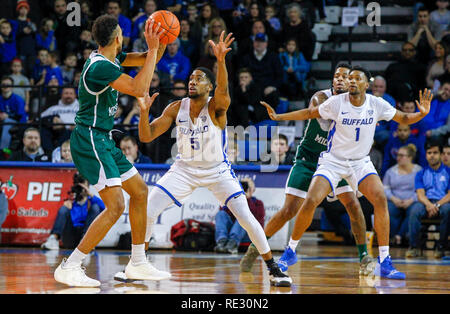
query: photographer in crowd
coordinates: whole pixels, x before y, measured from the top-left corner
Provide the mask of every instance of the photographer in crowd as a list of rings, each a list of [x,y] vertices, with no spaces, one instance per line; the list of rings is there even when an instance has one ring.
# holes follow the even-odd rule
[[[49,237],[41,246],[42,249],[55,250],[59,250],[59,241],[61,240],[64,248],[72,249],[76,247],[90,225],[101,211],[105,209],[103,201],[98,197],[90,193],[87,180],[78,173],[74,173],[73,184],[70,191],[71,199],[65,201],[63,206],[59,210],[52,230]]]

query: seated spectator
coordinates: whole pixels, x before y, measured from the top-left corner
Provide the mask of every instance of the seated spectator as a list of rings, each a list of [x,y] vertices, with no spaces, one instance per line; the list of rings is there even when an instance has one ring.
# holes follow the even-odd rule
[[[435,1],[437,8],[437,9],[431,12],[430,15],[430,19],[439,25],[442,32],[446,31],[448,27],[450,24],[450,11],[447,9],[449,2],[448,0],[439,0]]]
[[[418,20],[409,26],[408,33],[408,39],[417,49],[417,58],[420,63],[425,65],[429,63],[431,59],[432,55],[431,53],[437,41],[441,39],[442,34],[441,30],[441,26],[434,21],[430,19],[430,14],[429,10],[425,7],[421,7],[418,11]]]
[[[47,13],[52,19],[55,23],[55,37],[58,44],[58,50],[61,56],[65,56],[68,52],[75,52],[80,49],[80,43],[78,39],[80,36],[82,29],[87,29],[87,20],[81,19],[81,25],[70,25],[67,22],[68,15],[71,13],[67,9],[68,0],[54,0],[54,11],[50,14]],[[70,40],[66,40],[69,38]]]
[[[430,138],[434,141],[438,141],[443,144],[450,129],[449,127],[450,105],[450,81],[445,81],[440,88],[437,96],[432,101],[430,111],[427,116],[423,120],[425,125],[427,138]]]
[[[51,81],[50,80],[55,78],[58,80],[59,86],[63,86],[64,84],[63,77],[59,62],[59,56],[57,52],[52,52],[50,53],[49,54],[49,66],[46,70],[46,75],[44,81],[44,85],[49,85],[47,84]]]
[[[106,10],[107,14],[112,15],[117,19],[118,19],[119,26],[120,26],[122,30],[123,40],[123,48],[126,52],[127,51],[130,44],[131,35],[132,29],[132,24],[130,19],[129,19],[125,16],[120,13],[122,13],[122,9],[120,4],[121,0],[108,0],[106,6]]]
[[[131,164],[147,164],[152,163],[151,159],[148,157],[144,155],[139,151],[139,147],[135,138],[131,136],[126,136],[121,139],[120,144],[120,148],[125,156]]]
[[[426,217],[431,218],[435,218],[439,217],[441,220],[439,228],[440,235],[435,254],[435,258],[442,258],[448,245],[450,205],[450,169],[442,163],[441,159],[442,147],[435,143],[429,142],[426,148],[426,156],[428,165],[416,174],[415,181],[415,188],[419,202],[415,203],[410,211],[409,220],[410,247],[406,253],[406,257],[416,257],[420,256],[419,239],[421,224],[421,219]]]
[[[191,64],[188,58],[183,55],[181,51],[179,51],[180,46],[180,42],[178,38],[174,42],[167,45],[166,51],[164,55],[159,62],[157,66],[159,71],[164,72],[169,74],[172,82],[179,79],[184,81],[188,78],[191,68]]]
[[[187,89],[186,84],[184,81],[180,80],[175,80],[177,81],[174,81],[171,93],[171,97],[169,101],[167,102],[170,103],[185,98],[187,95]]]
[[[425,137],[426,127],[426,122],[425,124],[423,120],[419,121],[419,122],[409,125],[411,131],[411,135],[415,136],[417,138],[423,138]],[[406,100],[398,103],[398,108],[402,111],[408,113],[412,113],[417,112],[416,107],[414,100]],[[392,120],[389,124],[389,131],[391,135],[396,136],[396,132],[399,124],[396,122]]]
[[[200,44],[192,33],[190,24],[188,19],[184,18],[180,20],[180,32],[179,37],[180,43],[180,49],[185,56],[190,60],[192,64],[197,64],[199,57],[200,53],[199,48]]]
[[[31,84],[29,80],[26,76],[22,74],[23,67],[22,66],[22,61],[17,58],[12,61],[11,70],[12,74],[9,76],[13,81],[13,85],[18,86],[30,86]],[[27,112],[29,111],[30,95],[31,87],[14,87],[12,91],[14,95],[15,94],[19,96],[24,100],[25,104],[25,111]]]
[[[130,111],[126,115],[123,121],[125,131],[134,137],[137,138],[139,137],[138,133],[138,129],[140,117],[140,113],[141,113],[139,105],[137,99],[133,99],[132,102],[132,107]],[[149,112],[149,119],[150,123],[153,119],[153,116]]]
[[[0,73],[5,74],[9,73],[11,62],[17,55],[16,40],[12,31],[12,25],[8,20],[4,19],[0,19]]]
[[[236,39],[239,41],[250,36],[250,31],[254,22],[258,20],[263,21],[264,19],[264,14],[262,6],[256,1],[252,0],[248,6],[248,14],[244,14],[236,28],[237,32],[236,33]],[[267,32],[267,26],[266,29]]]
[[[45,49],[51,52],[55,51],[57,50],[57,46],[56,39],[54,35],[54,21],[48,18],[44,18],[41,23],[40,31],[36,33],[36,37],[37,49]]]
[[[414,180],[416,173],[423,168],[418,165],[413,163],[416,153],[416,147],[412,144],[400,147],[397,156],[397,164],[388,169],[383,179],[383,183],[386,196],[388,200],[388,207],[390,218],[390,234],[392,238],[392,243],[396,245],[401,245],[408,232],[408,216],[414,203],[418,201],[414,186]]]
[[[307,61],[311,61],[315,48],[315,36],[312,32],[310,27],[306,21],[302,18],[302,10],[299,4],[295,3],[288,6],[287,13],[288,22],[284,24],[282,34],[283,40],[285,43],[288,39],[295,38],[299,44],[298,49],[304,56]]]
[[[399,125],[396,132],[396,136],[390,137],[384,149],[384,153],[383,164],[381,172],[382,177],[388,169],[394,165],[397,159],[398,150],[402,147],[409,144],[413,144],[416,148],[417,152],[417,160],[413,158],[413,162],[418,163],[420,166],[425,167],[427,163],[426,162],[424,147],[425,147],[425,137],[416,137],[411,135],[411,130],[409,125]]]
[[[178,16],[180,14],[182,7],[183,1],[181,0],[162,0],[161,3],[162,3],[162,7],[161,9],[167,10],[173,13]]]
[[[215,252],[222,253],[237,254],[240,243],[250,242],[247,232],[242,228],[237,220],[230,210],[226,207],[221,207],[215,218],[215,237],[216,243]],[[254,197],[255,187],[254,182],[249,178],[244,178],[240,182],[245,193],[250,210],[262,227],[264,227],[265,210],[263,202]]]
[[[228,145],[226,153],[227,153],[228,161],[233,165],[244,165],[247,163],[240,156],[240,151],[236,136],[230,136],[229,134],[228,139]]]
[[[19,96],[13,93],[12,86],[14,82],[10,77],[3,77],[0,84],[4,87],[1,88],[0,105],[0,120],[2,132],[0,144],[0,149],[8,148],[11,140],[11,136],[9,132],[13,125],[17,123],[26,123],[27,119],[27,114],[25,111],[25,103],[23,99]]]
[[[264,110],[258,104],[258,99],[260,99],[260,91],[254,81],[252,74],[248,68],[243,68],[239,70],[238,77],[238,85],[234,89],[232,104],[229,109],[230,125],[247,127],[249,124],[266,119]]]
[[[0,189],[0,231],[3,224],[7,217],[8,213],[8,201],[4,193]],[[0,233],[0,244],[1,242],[1,231]]]
[[[444,81],[450,81],[450,54],[445,58],[444,73],[439,76],[435,78],[433,86],[433,94],[437,94],[440,87]]]
[[[83,29],[80,35],[80,48],[77,50],[80,51],[85,54],[85,50],[88,49],[94,50],[98,48],[98,47],[94,39],[93,38],[92,32],[86,29],[84,31]],[[82,62],[81,67],[85,65]],[[88,57],[89,55],[91,53],[88,53]]]
[[[430,65],[428,69],[427,74],[426,80],[428,89],[429,88],[433,88],[434,86],[434,82],[437,77],[445,73],[445,68],[444,70],[445,63],[445,59],[448,54],[448,50],[446,46],[441,42],[437,42],[434,47],[435,55],[435,59],[430,62]]]
[[[23,62],[26,73],[31,73],[36,55],[36,42],[35,35],[37,31],[36,25],[32,22],[28,16],[30,10],[30,6],[26,0],[18,0],[16,11],[18,12],[17,25],[16,44],[18,52],[18,56]]]
[[[63,84],[66,85],[72,85],[74,81],[74,77],[77,64],[77,58],[76,54],[72,53],[68,53],[64,60],[64,64],[61,68],[61,71],[63,79]]]
[[[260,33],[265,35],[269,38],[268,43],[268,50],[276,52],[278,43],[276,38],[271,38],[268,33],[264,21],[260,20],[255,20],[252,25],[251,32],[250,36],[241,39],[238,43],[238,52],[240,56],[252,53],[253,49],[253,44],[256,35]]]
[[[137,16],[133,18],[133,22],[131,36],[131,40],[132,42],[137,39],[138,39],[141,32],[144,28],[146,22],[152,13],[153,14],[158,9],[157,2],[158,1],[152,0],[146,0],[144,4],[144,12],[142,12]]]
[[[450,167],[450,144],[448,143],[444,145],[443,149],[442,158],[442,162],[448,167]]]
[[[268,50],[268,37],[264,34],[257,34],[253,43],[253,52],[242,57],[240,68],[249,68],[256,86],[262,93],[262,97],[260,100],[266,101],[267,103],[272,104],[276,107],[279,102],[280,77],[282,77],[282,68],[277,54]],[[261,112],[260,120],[253,122],[257,123],[268,119],[268,115]]]
[[[33,127],[29,127],[31,128],[26,129],[24,133],[22,142],[23,144],[23,150],[14,151],[8,161],[16,161],[39,162],[50,162],[51,158],[45,153],[41,146],[41,137],[38,129]]]
[[[263,164],[280,165],[292,165],[295,156],[289,149],[288,138],[283,134],[279,134],[278,136],[272,137],[271,141],[270,152],[271,152],[269,160],[263,162]]]
[[[265,8],[265,19],[269,24],[272,29],[272,34],[278,34],[281,30],[281,24],[280,20],[277,16],[277,11],[274,5],[267,5]]]
[[[83,178],[80,174],[76,173],[73,180],[73,185],[70,192],[72,199],[64,201],[64,205],[59,210],[50,235],[44,243],[40,247],[45,250],[59,250],[59,242],[61,241],[64,248],[71,249],[76,247],[93,221],[105,208],[103,201],[98,197],[92,194],[89,190],[89,184],[87,180]]]
[[[42,48],[38,52],[37,58],[33,70],[32,75],[30,80],[32,85],[41,85],[44,83],[47,71],[49,66],[50,66],[49,53],[47,49]]]
[[[375,96],[380,97],[387,101],[389,103],[395,108],[396,106],[396,101],[391,95],[386,92],[387,86],[386,80],[381,76],[375,76],[371,86],[371,93]]]
[[[302,90],[307,88],[304,83],[312,65],[304,58],[302,53],[298,51],[296,39],[291,39],[286,42],[285,51],[279,54],[281,64],[283,71],[283,76],[282,80],[281,93],[289,99],[287,100],[298,100],[303,94]]]
[[[79,103],[76,96],[75,88],[71,87],[63,87],[61,98],[57,105],[52,106],[45,110],[41,115],[43,122],[43,126],[41,130],[42,139],[42,146],[45,151],[52,151],[59,146],[70,137],[70,134],[75,125],[75,118],[79,108]],[[66,125],[56,125],[58,124],[68,124]]]
[[[219,41],[220,36],[222,32],[225,32],[225,37],[229,32],[226,25],[224,20],[220,17],[213,17],[209,23],[208,30],[208,34],[205,39],[202,43],[202,47],[204,47],[209,44],[209,40],[211,40],[216,43]],[[237,46],[236,42],[233,42],[230,47],[232,49],[228,55],[227,53],[228,58],[230,58],[237,50]],[[207,52],[205,51],[201,51],[201,54],[205,54]]]
[[[397,62],[391,63],[387,68],[385,72],[385,78],[387,82],[387,91],[392,97],[398,101],[402,101],[412,99],[417,99],[418,91],[422,89],[426,86],[426,65],[417,62],[415,58],[416,54],[416,48],[412,43],[407,42],[403,44],[401,52],[401,59]]]
[[[67,140],[64,142],[52,152],[52,163],[73,163],[73,161],[70,148],[70,140]]]
[[[190,32],[195,41],[200,42],[201,42],[202,38],[202,27],[200,21],[199,12],[195,3],[188,3],[186,7],[187,19],[189,23],[190,27]],[[181,34],[181,29],[180,32]]]

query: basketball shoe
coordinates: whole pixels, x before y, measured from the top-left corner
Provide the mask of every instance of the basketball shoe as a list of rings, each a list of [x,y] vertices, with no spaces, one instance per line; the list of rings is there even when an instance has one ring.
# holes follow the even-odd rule
[[[157,270],[148,260],[146,262],[136,265],[132,264],[131,259],[126,267],[124,272],[119,272],[115,274],[114,279],[123,282],[132,282],[138,280],[154,280],[158,281],[161,280],[170,279],[172,275],[168,272]]]
[[[380,263],[380,259],[378,256],[378,261],[375,267],[374,274],[376,276],[383,277],[381,278],[394,279],[403,280],[407,277],[406,276],[405,274],[395,269],[395,268],[392,264],[391,257],[387,256],[382,263]]]
[[[278,261],[278,265],[281,271],[283,272],[287,271],[289,266],[294,265],[297,261],[297,257],[295,252],[288,246],[287,246],[283,254]]]
[[[268,267],[270,284],[273,286],[280,287],[290,287],[292,283],[292,279],[287,275],[282,272],[276,263],[274,263]]]
[[[45,250],[59,250],[59,242],[55,235],[51,234],[48,238],[43,244],[42,242],[41,248]]]
[[[375,268],[377,262],[368,255],[365,255],[362,259],[360,263],[360,267],[359,272],[360,275],[367,276],[373,272]]]
[[[255,261],[258,257],[260,255],[256,247],[252,244],[250,244],[245,254],[242,258],[240,262],[240,271],[243,272],[250,272]]]
[[[62,262],[54,272],[54,279],[58,282],[71,286],[78,287],[97,287],[102,284],[97,280],[89,278],[85,273],[85,268],[81,266],[81,262],[76,265],[67,265],[67,261],[65,257]]]

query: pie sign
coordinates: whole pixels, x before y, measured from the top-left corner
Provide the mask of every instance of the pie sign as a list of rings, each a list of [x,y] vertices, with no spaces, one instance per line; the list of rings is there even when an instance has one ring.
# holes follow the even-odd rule
[[[8,181],[2,184],[0,188],[1,190],[5,195],[8,200],[12,200],[15,196],[17,194],[18,188],[16,184],[12,183],[12,176]]]

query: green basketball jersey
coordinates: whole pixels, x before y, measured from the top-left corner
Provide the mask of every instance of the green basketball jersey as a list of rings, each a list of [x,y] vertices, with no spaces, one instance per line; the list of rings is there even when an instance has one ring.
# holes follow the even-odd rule
[[[327,140],[330,123],[329,121],[321,119],[311,119],[306,122],[303,135],[297,148],[297,152],[295,157],[295,161],[300,160],[304,160],[312,162],[317,162],[319,158],[321,152],[327,149]],[[330,90],[325,90],[321,92],[323,92],[329,97],[332,95]]]
[[[126,53],[120,53],[114,63],[94,50],[91,54],[85,64],[80,78],[78,95],[79,99],[80,107],[75,119],[76,124],[80,124],[85,126],[89,126],[107,131],[112,130],[114,123],[114,116],[118,108],[118,91],[114,90],[109,84],[117,79],[123,74],[121,64],[126,58]]]

